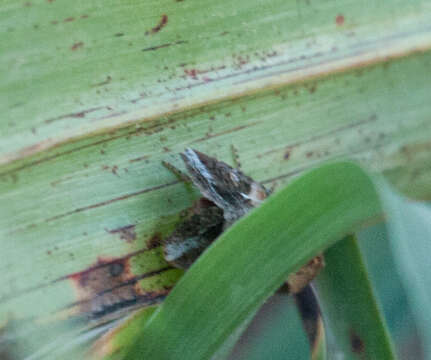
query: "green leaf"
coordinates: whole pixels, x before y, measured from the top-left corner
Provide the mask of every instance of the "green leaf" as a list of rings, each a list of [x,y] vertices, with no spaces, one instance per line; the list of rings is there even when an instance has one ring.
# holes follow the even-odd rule
[[[413,310],[425,351],[425,359],[431,359],[431,263],[430,259],[431,253],[431,208],[424,203],[414,202],[396,193],[385,183],[381,182],[379,187],[388,221],[389,238],[397,268]]]
[[[223,344],[233,331],[273,293],[292,271],[348,233],[381,213],[378,199],[371,180],[359,167],[351,163],[339,163],[326,165],[309,173],[272,197],[258,209],[238,222],[218,239],[198,260],[180,281],[165,301],[149,320],[126,358],[189,359],[209,359]]]
[[[344,359],[395,360],[394,351],[381,310],[378,305],[355,237],[349,236],[330,248],[325,253],[326,266],[318,279],[319,291],[319,297],[322,302],[322,308],[325,324],[333,335],[337,346],[333,351],[341,352]],[[333,352],[332,357],[336,357]]]

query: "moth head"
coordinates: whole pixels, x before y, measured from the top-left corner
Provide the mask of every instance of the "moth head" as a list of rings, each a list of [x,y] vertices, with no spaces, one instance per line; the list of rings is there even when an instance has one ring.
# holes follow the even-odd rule
[[[184,153],[180,154],[185,163],[187,169],[193,182],[199,189],[203,195],[225,211],[225,218],[239,218],[252,208],[258,206],[268,195],[267,190],[260,184],[238,170],[233,168],[227,164],[193,149],[187,148]]]

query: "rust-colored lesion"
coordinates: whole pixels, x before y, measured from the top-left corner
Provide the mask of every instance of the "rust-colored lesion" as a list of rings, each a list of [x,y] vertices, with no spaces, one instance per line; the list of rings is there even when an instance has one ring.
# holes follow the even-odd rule
[[[91,314],[92,317],[97,317],[110,310],[117,304],[134,301],[136,300],[138,293],[135,288],[135,281],[131,281],[134,277],[130,270],[129,258],[117,259],[116,260],[99,258],[96,264],[85,270],[71,275],[69,277],[76,291],[78,301],[74,304],[78,305],[80,313]]]
[[[129,310],[144,305],[148,305],[161,302],[171,289],[169,288],[158,289],[154,291],[143,291],[139,285],[139,280],[144,278],[158,275],[172,268],[168,266],[139,275],[133,274],[130,264],[131,256],[120,258],[99,258],[95,264],[82,271],[67,276],[76,292],[77,301],[72,304],[69,308],[76,315],[80,315],[91,319],[110,318],[116,318],[118,313],[122,310]]]
[[[149,31],[148,30],[145,34],[147,35],[154,34],[158,32],[164,27],[167,25],[168,21],[168,17],[166,14],[162,14],[161,18],[158,24]]]
[[[338,14],[335,19],[335,22],[337,26],[341,26],[343,25],[345,21],[345,17],[341,14]]]

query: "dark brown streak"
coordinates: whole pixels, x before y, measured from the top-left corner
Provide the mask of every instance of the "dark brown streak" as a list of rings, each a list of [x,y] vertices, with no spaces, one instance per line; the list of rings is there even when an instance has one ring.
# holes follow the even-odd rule
[[[112,113],[110,114],[96,119],[96,121],[99,121],[115,117],[123,115],[128,112],[125,110],[121,111],[115,113]]]
[[[177,184],[180,181],[176,181],[164,184],[163,184],[128,194],[115,198],[98,203],[79,208],[73,210],[65,213],[54,216],[45,220],[45,222],[51,222],[70,215],[84,211],[96,208],[110,204],[118,201],[123,200],[139,195],[149,192],[159,190],[163,188]]]
[[[156,46],[150,47],[148,47],[141,50],[145,52],[148,51],[152,51],[157,50],[161,48],[170,47],[168,46],[183,44],[187,43],[189,42],[185,41],[181,40],[183,41],[178,41],[171,43],[167,43]]]
[[[119,233],[132,229],[134,229],[136,225],[134,224],[130,225],[129,225],[118,228],[112,230],[108,230],[108,232],[112,234]]]
[[[197,139],[192,142],[192,144],[204,141],[209,139],[227,134],[244,129],[250,127],[251,127],[261,122],[259,121],[257,121],[252,123],[240,126],[230,129],[218,133],[212,134],[208,134],[207,136]]]
[[[104,81],[94,84],[91,86],[96,87],[101,86],[109,84],[112,80],[112,78],[109,74]]]
[[[81,118],[85,117],[86,114],[100,110],[105,108],[105,106],[98,106],[100,107],[96,107],[85,110],[79,112],[66,114],[53,118],[45,120],[44,123],[49,124],[56,121],[61,120],[68,118]]]
[[[133,159],[127,160],[131,163],[140,161],[145,160],[147,160],[149,157],[149,155],[146,155],[139,157]]]

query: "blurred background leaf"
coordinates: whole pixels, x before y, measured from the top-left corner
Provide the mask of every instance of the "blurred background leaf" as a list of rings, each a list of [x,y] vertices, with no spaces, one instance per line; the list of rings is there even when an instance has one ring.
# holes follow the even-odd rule
[[[430,259],[431,249],[431,209],[427,204],[414,202],[401,196],[382,183],[381,188],[382,198],[388,220],[388,229],[391,246],[399,274],[407,294],[407,298],[411,304],[417,325],[420,330],[420,338],[424,347],[425,359],[431,359],[431,263]]]

